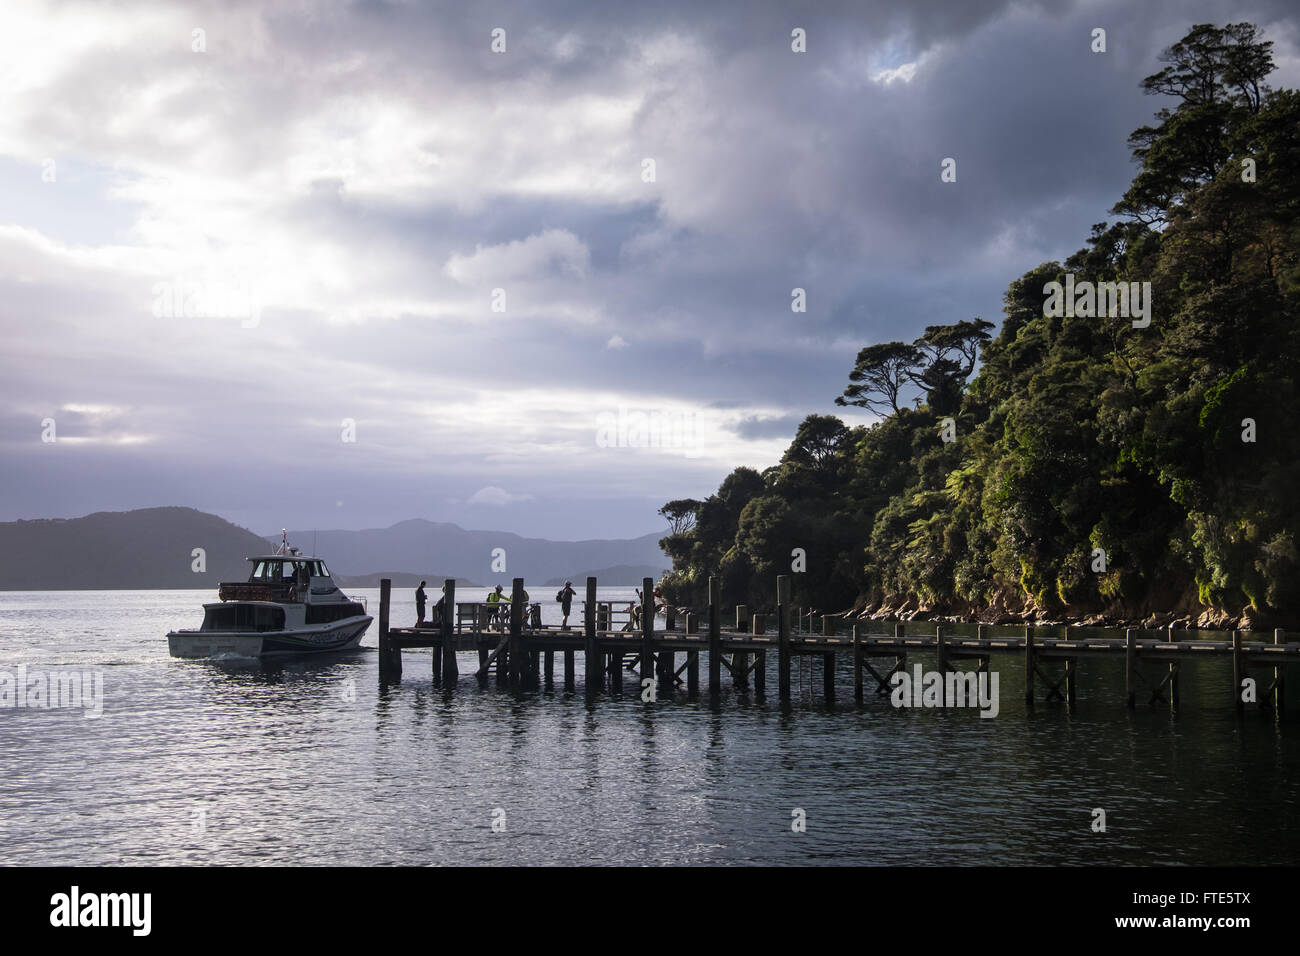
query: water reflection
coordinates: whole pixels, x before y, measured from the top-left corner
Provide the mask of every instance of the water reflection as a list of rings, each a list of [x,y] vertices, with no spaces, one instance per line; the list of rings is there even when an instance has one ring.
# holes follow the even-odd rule
[[[627,675],[624,694],[587,694],[579,654],[576,689],[511,690],[471,679],[478,655],[460,655],[462,678],[454,690],[433,685],[428,656],[414,653],[402,681],[380,682],[375,653],[275,663],[173,661],[158,645],[186,600],[158,592],[142,599],[139,624],[119,600],[123,632],[87,647],[79,602],[59,596],[35,626],[0,611],[3,662],[38,660],[106,668],[104,717],[94,721],[66,711],[0,709],[0,863],[778,863],[1290,863],[1298,852],[1295,727],[1263,712],[1234,713],[1227,661],[1193,660],[1182,668],[1182,707],[1124,707],[1122,660],[1081,659],[1075,710],[1053,701],[1025,709],[1022,660],[995,656],[1003,699],[996,720],[971,711],[897,710],[867,682],[866,700],[854,702],[849,657],[839,661],[835,708],[823,703],[820,661],[806,661],[795,700],[779,702],[772,659],[766,695],[733,691],[724,669],[722,698],[690,700],[682,687],[645,704],[635,675]],[[1089,827],[1096,807],[1107,809],[1107,834]],[[192,832],[191,812],[206,809],[206,833]],[[790,829],[795,808],[807,811],[807,832]],[[506,830],[493,832],[492,811],[505,811]],[[909,654],[909,661],[934,667],[933,655]]]

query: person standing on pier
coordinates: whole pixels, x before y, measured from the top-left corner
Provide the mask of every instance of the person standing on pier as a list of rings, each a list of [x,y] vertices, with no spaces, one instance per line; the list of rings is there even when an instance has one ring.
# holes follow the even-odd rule
[[[426,607],[425,581],[421,581],[415,593],[415,597],[417,610],[417,620],[416,627],[420,626],[424,623]]]
[[[560,603],[563,616],[562,627],[563,630],[569,630],[568,619],[571,613],[572,601],[576,593],[572,585],[572,581],[566,581],[563,589],[557,595],[556,600]]]
[[[503,593],[503,585],[497,585],[494,591],[489,594],[486,600],[488,605],[487,614],[487,618],[488,624],[492,624],[498,620],[501,610],[500,606],[506,599]]]

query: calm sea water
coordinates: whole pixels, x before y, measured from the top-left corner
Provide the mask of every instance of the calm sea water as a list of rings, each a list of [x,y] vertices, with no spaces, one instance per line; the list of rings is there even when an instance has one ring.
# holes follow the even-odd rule
[[[273,666],[170,659],[165,631],[199,624],[209,591],[0,592],[0,672],[101,672],[104,691],[103,716],[88,719],[81,710],[0,708],[0,864],[804,864],[1295,864],[1299,857],[1297,727],[1251,713],[1238,720],[1227,698],[1226,664],[1201,660],[1184,669],[1182,713],[1123,707],[1120,661],[1083,660],[1076,712],[1042,704],[1026,712],[1019,661],[999,661],[1001,713],[983,720],[975,710],[894,710],[884,697],[854,704],[850,662],[841,661],[838,705],[822,704],[820,669],[796,663],[799,697],[784,709],[775,698],[775,663],[770,661],[767,699],[727,690],[719,705],[680,698],[643,705],[630,680],[624,697],[587,702],[580,688],[513,693],[463,677],[453,693],[432,687],[428,652],[407,652],[402,683],[380,688],[375,651]],[[395,589],[394,625],[414,622],[412,592]],[[558,620],[552,592],[541,589],[546,620]],[[1092,831],[1094,807],[1106,810],[1106,833]],[[602,589],[601,599],[631,599],[631,589]],[[806,833],[791,830],[796,809],[806,814]],[[461,658],[462,675],[478,666],[469,653]]]

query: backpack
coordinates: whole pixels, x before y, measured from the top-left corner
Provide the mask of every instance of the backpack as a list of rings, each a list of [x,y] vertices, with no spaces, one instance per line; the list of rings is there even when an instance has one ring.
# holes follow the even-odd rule
[[[555,600],[559,603],[563,603],[563,589],[557,593]]]

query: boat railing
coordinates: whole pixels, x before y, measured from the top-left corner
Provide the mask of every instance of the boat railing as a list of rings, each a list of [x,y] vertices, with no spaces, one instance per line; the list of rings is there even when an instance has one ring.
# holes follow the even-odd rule
[[[245,582],[221,582],[218,588],[218,596],[221,601],[270,601],[275,600],[274,588],[269,584]]]

